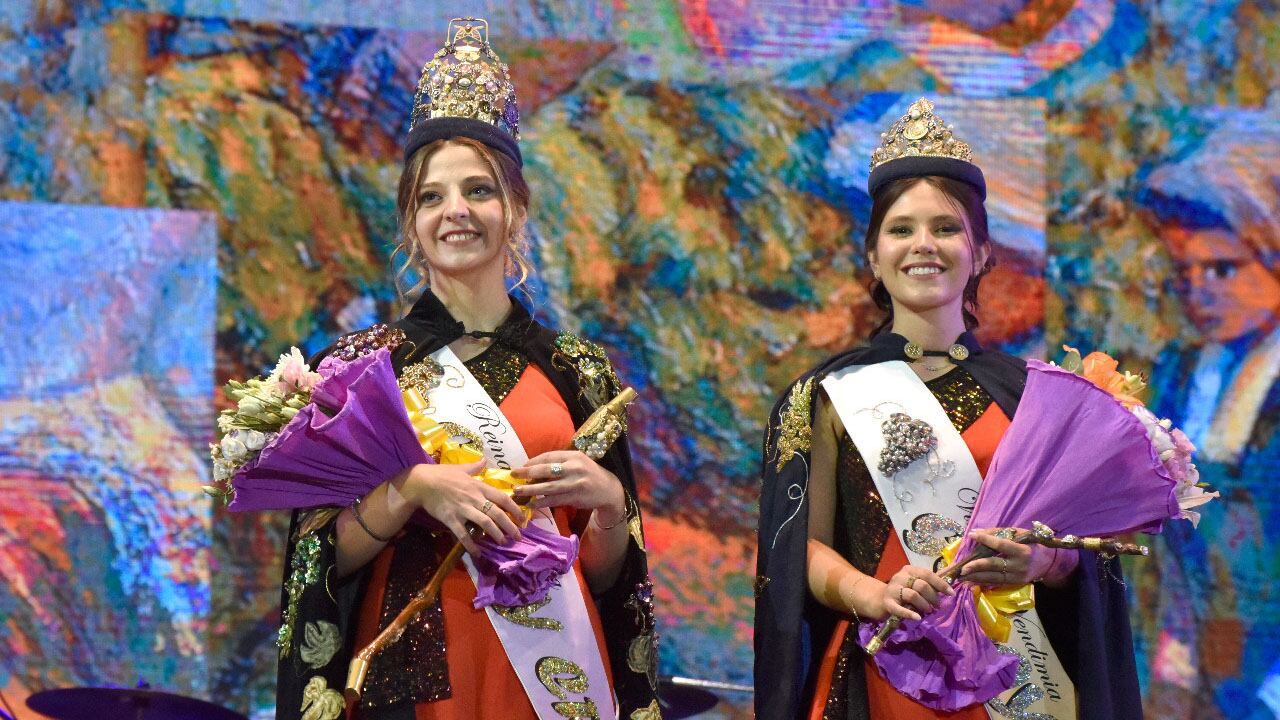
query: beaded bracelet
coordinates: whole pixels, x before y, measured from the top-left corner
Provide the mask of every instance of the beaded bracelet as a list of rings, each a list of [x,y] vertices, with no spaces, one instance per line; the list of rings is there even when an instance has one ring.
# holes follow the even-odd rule
[[[373,531],[360,514],[359,507],[362,498],[356,497],[353,501],[350,507],[353,515],[359,524],[369,536],[378,541],[384,543],[389,543],[394,537],[385,537],[378,534]]]

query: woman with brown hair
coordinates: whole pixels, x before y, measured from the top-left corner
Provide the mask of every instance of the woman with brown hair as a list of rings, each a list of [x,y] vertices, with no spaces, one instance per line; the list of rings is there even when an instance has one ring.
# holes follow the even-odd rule
[[[416,272],[418,298],[404,318],[345,336],[324,352],[348,361],[386,347],[401,383],[419,387],[441,419],[449,421],[486,456],[474,465],[420,464],[407,468],[336,514],[294,516],[286,567],[277,713],[280,718],[441,718],[656,717],[652,603],[636,493],[625,434],[598,462],[569,447],[576,427],[621,389],[601,347],[566,332],[556,333],[536,321],[509,289],[523,283],[530,270],[523,248],[530,193],[522,174],[514,89],[504,66],[488,45],[484,20],[461,19],[451,22],[449,43],[423,68],[397,196],[403,262],[399,277]],[[580,537],[578,560],[543,603],[476,609],[476,564],[470,559],[447,574],[438,601],[415,619],[399,641],[374,659],[358,706],[345,708],[340,697],[352,651],[369,643],[433,574],[454,542],[461,542],[473,560],[480,554],[472,527],[500,545],[521,537],[519,500],[528,500],[537,521],[562,534]],[[487,466],[508,469],[529,483],[507,494],[472,477]]]
[[[865,345],[837,355],[801,376],[778,401],[766,432],[759,539],[756,630],[756,710],[759,718],[984,718],[988,717],[1125,718],[1141,716],[1122,586],[1099,576],[1095,561],[1076,552],[1024,546],[987,531],[973,536],[999,554],[968,564],[961,580],[988,586],[1015,587],[1034,582],[1039,610],[1026,611],[1000,652],[1017,653],[1022,666],[1015,684],[995,699],[944,713],[892,686],[862,652],[858,627],[894,616],[913,620],[933,611],[951,588],[939,575],[943,547],[963,532],[986,469],[1015,410],[1027,376],[1023,360],[981,346],[974,336],[979,282],[995,263],[984,207],[986,182],[969,149],[934,112],[931,102],[920,98],[887,130],[873,155],[869,191],[873,202],[866,238],[866,258],[874,276],[871,296],[887,316]]]

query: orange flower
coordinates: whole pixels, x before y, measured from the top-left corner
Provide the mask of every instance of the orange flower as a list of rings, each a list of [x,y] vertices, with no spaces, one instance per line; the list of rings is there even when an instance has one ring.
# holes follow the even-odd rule
[[[1105,353],[1095,350],[1079,361],[1079,367],[1075,372],[1110,394],[1126,408],[1144,404],[1134,395],[1147,386],[1141,375],[1118,371],[1118,361]],[[1079,359],[1079,350],[1063,345],[1064,350]],[[1075,364],[1070,357],[1063,365],[1068,368]]]

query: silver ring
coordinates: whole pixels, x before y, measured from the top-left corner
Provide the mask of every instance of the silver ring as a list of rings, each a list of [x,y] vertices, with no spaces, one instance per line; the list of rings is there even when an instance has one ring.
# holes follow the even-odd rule
[[[1001,561],[1001,571],[1004,572],[1007,568],[1007,558],[1002,557],[998,559],[1002,560]]]
[[[564,470],[562,464],[558,463],[553,463],[550,467],[550,471],[553,478],[560,478],[563,474]]]
[[[488,500],[481,506],[480,510],[482,513],[487,515],[494,504],[492,500]]]

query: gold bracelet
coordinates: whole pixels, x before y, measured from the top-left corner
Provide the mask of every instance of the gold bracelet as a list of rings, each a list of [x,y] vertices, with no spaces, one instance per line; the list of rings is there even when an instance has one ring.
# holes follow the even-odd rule
[[[394,539],[394,535],[390,537],[383,537],[373,531],[360,514],[359,507],[361,501],[361,497],[356,497],[353,501],[350,507],[353,515],[358,523],[369,536],[378,541],[384,543],[389,543]]]
[[[849,610],[853,615],[855,624],[861,624],[861,620],[853,601],[852,598],[846,598],[844,592],[839,592],[840,600],[845,603]],[[861,581],[867,577],[864,575],[856,580],[850,589],[851,593]]]
[[[594,522],[597,528],[604,531],[610,530],[617,527],[627,521],[627,504],[625,498],[624,501],[621,513],[621,519],[611,525],[605,526],[600,524],[597,516],[598,512],[597,510],[593,510],[591,521]]]

